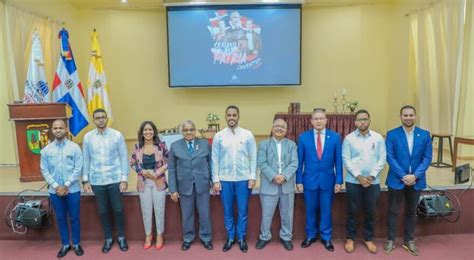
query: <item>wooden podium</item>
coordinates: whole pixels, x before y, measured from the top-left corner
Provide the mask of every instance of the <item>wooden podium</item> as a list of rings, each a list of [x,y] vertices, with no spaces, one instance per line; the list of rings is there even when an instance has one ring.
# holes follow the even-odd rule
[[[68,119],[68,108],[66,103],[19,104],[8,104],[10,119],[15,122],[18,155],[20,168],[20,182],[40,181],[43,180],[40,169],[40,150],[54,139],[51,130],[52,122],[57,119]]]

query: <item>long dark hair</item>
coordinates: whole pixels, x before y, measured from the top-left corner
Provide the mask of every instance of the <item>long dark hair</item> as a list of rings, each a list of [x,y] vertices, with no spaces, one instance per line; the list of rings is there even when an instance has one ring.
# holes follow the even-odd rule
[[[149,124],[152,128],[154,132],[153,139],[153,144],[158,146],[161,142],[158,135],[158,130],[155,124],[151,121],[145,121],[141,123],[141,124],[138,131],[138,137],[139,147],[141,148],[143,147],[145,142],[143,134],[144,129],[147,124]]]

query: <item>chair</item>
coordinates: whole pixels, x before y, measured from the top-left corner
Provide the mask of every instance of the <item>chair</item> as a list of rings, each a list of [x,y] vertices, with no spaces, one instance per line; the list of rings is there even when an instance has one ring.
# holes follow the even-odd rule
[[[434,138],[438,138],[438,143],[437,160],[436,162],[432,162],[431,165],[432,166],[439,168],[447,168],[452,166],[451,164],[445,163],[443,161],[443,141],[445,138],[448,139],[449,143],[449,147],[451,159],[451,163],[453,160],[452,141],[451,136],[452,138],[452,135],[446,134],[432,134],[431,140],[433,144]]]

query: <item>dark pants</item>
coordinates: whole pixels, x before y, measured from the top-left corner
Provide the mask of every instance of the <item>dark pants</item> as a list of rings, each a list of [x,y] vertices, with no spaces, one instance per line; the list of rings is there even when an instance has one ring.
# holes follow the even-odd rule
[[[113,183],[115,184],[101,185],[93,185],[92,188],[95,195],[98,210],[104,233],[106,239],[112,239],[112,221],[110,217],[110,207],[113,213],[115,226],[116,235],[119,237],[124,237],[124,220],[122,200],[122,195],[119,188],[119,183]]]
[[[420,192],[415,190],[413,186],[407,186],[403,189],[399,190],[388,188],[389,196],[389,205],[388,228],[388,240],[395,240],[396,236],[397,220],[401,202],[402,202],[403,198],[405,199],[405,218],[404,241],[406,242],[414,240],[414,235],[416,220],[416,210],[419,202]]]
[[[355,240],[356,235],[357,231],[357,219],[359,210],[362,208],[364,213],[365,218],[364,229],[364,241],[372,241],[374,236],[375,212],[376,207],[378,198],[380,193],[380,185],[378,184],[372,185],[366,188],[359,184],[355,184],[346,182],[347,198],[347,210],[348,212],[346,220],[346,228],[347,238],[350,239]]]
[[[58,227],[61,239],[62,245],[69,245],[69,227],[68,223],[70,222],[71,228],[72,240],[74,245],[80,244],[80,192],[76,192],[74,193],[70,193],[65,196],[59,196],[55,194],[50,194],[51,199],[56,217]]]
[[[221,181],[222,188],[221,193],[221,199],[223,204],[224,214],[224,223],[227,233],[227,239],[234,239],[237,231],[237,239],[244,239],[246,235],[247,231],[248,217],[247,215],[248,211],[248,203],[252,190],[248,188],[248,181]],[[237,225],[235,225],[234,214],[234,199],[237,203],[237,210],[238,212]]]
[[[182,220],[183,241],[187,242],[191,242],[194,240],[196,231],[195,230],[195,209],[197,209],[199,220],[199,236],[201,240],[206,242],[211,241],[212,237],[212,227],[210,209],[210,194],[208,191],[198,194],[196,191],[195,184],[193,184],[193,190],[190,196],[180,194],[180,204]]]

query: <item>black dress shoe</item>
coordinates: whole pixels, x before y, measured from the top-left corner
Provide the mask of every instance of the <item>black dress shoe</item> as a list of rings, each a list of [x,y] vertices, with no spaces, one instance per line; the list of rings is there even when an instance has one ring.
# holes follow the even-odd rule
[[[256,249],[260,250],[264,248],[266,245],[266,244],[270,242],[268,239],[268,241],[259,239],[256,245]]]
[[[289,241],[281,239],[281,243],[282,243],[284,248],[289,251],[293,250],[293,245],[291,241]]]
[[[119,238],[118,240],[118,244],[121,251],[127,251],[129,247],[128,248],[128,244],[125,238]]]
[[[307,238],[302,242],[301,246],[302,248],[306,248],[310,246],[313,243],[317,241],[317,239],[315,238]]]
[[[229,251],[232,247],[232,245],[236,242],[232,239],[227,239],[227,240],[223,247],[223,251],[225,252]]]
[[[332,240],[322,240],[321,238],[321,241],[324,246],[328,251],[332,252],[334,251],[334,247],[331,241]]]
[[[69,245],[63,245],[60,249],[57,255],[57,258],[61,258],[64,257],[71,248],[71,246]]]
[[[74,251],[77,256],[82,256],[84,253],[84,251],[80,245],[81,244],[76,244],[78,245],[73,245],[73,247]]]
[[[213,248],[212,242],[210,241],[205,241],[201,240],[202,245],[203,243],[204,248],[206,248],[208,250],[212,250]]]
[[[182,249],[184,251],[188,250],[191,246],[191,242],[184,241],[182,244],[181,250]]]
[[[113,244],[113,239],[106,239],[102,248],[102,252],[104,253],[108,253],[111,249]]]
[[[246,253],[248,251],[248,247],[247,243],[245,239],[241,239],[239,240],[238,241],[239,247],[242,252]]]

